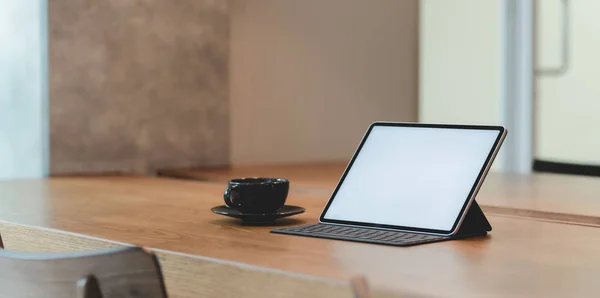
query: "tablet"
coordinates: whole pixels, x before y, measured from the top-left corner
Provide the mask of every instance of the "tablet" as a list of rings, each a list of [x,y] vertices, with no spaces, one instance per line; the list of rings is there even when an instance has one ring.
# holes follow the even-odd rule
[[[506,135],[506,129],[500,126],[455,125],[376,122],[370,126],[357,149],[320,217],[320,222],[325,223],[410,231],[451,236],[457,232],[464,218],[496,156]]]

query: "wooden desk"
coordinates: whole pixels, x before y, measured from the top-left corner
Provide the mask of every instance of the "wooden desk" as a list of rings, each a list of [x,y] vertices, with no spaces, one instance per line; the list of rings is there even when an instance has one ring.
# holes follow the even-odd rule
[[[237,221],[211,214],[208,208],[222,203],[223,184],[154,178],[105,177],[101,178],[53,178],[48,180],[8,182],[0,183],[0,220],[21,224],[51,228],[172,251],[243,263],[342,281],[356,274],[364,274],[376,289],[393,292],[404,292],[443,297],[495,297],[518,296],[525,297],[592,296],[600,291],[600,284],[595,281],[600,274],[600,229],[571,225],[495,216],[488,216],[494,229],[490,237],[402,248],[275,234],[269,233],[270,227],[251,227],[239,225]],[[307,212],[280,224],[299,224],[315,222],[328,197],[322,196],[291,194],[288,203],[306,206]],[[217,275],[218,265],[210,268]],[[10,247],[8,239],[5,244]]]
[[[205,181],[226,181],[233,178],[246,177],[281,177],[290,180],[292,188],[297,191],[304,192],[329,193],[334,189],[338,182],[346,167],[347,162],[329,162],[327,163],[311,163],[268,165],[242,166],[230,168],[183,169],[166,169],[157,171],[159,176]]]
[[[487,214],[496,214],[532,218],[543,220],[594,226],[600,226],[600,178],[568,175],[552,174],[512,175],[508,174],[490,173],[479,193],[477,200]],[[160,175],[178,178],[206,181],[226,181],[232,177],[271,176],[288,178],[291,182],[294,191],[302,194],[329,195],[337,184],[346,166],[345,162],[329,163],[247,166],[228,168],[223,168],[188,170],[164,170],[159,172]]]

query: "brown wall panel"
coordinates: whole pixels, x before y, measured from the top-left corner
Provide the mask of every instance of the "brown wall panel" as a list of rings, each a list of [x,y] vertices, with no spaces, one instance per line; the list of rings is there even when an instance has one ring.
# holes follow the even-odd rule
[[[160,167],[180,167],[227,164],[229,158],[228,73],[229,23],[228,1],[202,0],[103,0],[49,0],[49,67],[51,152],[50,165],[52,174],[119,172],[148,173]]]

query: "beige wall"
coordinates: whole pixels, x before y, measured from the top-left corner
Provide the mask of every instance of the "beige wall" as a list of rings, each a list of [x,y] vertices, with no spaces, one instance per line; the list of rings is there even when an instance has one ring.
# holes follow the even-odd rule
[[[455,0],[451,1],[429,0],[422,0],[420,12],[420,39],[419,120],[424,122],[472,124],[497,124],[501,123],[502,53],[502,0]]]
[[[349,159],[370,122],[377,120],[400,121],[415,121],[417,117],[418,41],[418,1],[379,0],[375,1],[351,0],[263,0],[259,1],[233,0],[232,7],[230,69],[231,163],[238,164],[315,161]]]

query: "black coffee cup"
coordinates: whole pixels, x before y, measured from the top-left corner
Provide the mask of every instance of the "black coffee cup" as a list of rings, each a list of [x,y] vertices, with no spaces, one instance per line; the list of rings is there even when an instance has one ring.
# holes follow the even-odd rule
[[[272,213],[284,206],[288,194],[289,186],[289,181],[282,178],[243,178],[229,180],[228,187],[225,191],[224,196],[225,203],[230,207],[248,213]]]

